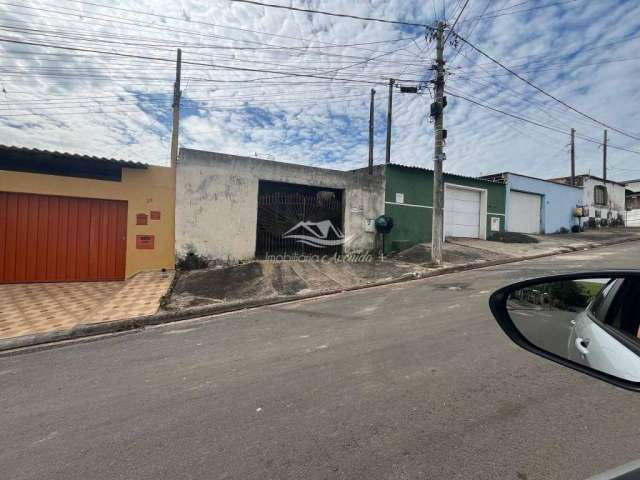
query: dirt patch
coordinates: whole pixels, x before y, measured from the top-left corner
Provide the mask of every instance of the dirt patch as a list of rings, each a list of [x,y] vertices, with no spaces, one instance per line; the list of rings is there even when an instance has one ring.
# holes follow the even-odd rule
[[[268,297],[276,294],[271,284],[269,275],[264,275],[262,264],[255,262],[223,268],[212,268],[180,273],[165,308],[169,310],[256,297]]]
[[[399,252],[393,253],[388,256],[388,259],[417,264],[426,263],[431,262],[430,248],[427,244],[420,243]]]
[[[539,243],[540,240],[527,234],[515,232],[496,232],[487,240],[506,243]]]
[[[328,291],[396,278],[425,270],[424,268],[410,263],[391,261],[378,261],[373,259],[369,262],[355,263],[292,262],[288,261],[279,262],[259,261],[235,266],[211,268],[179,273],[173,289],[164,306],[165,310],[173,311],[185,308],[254,299],[272,298],[314,292]]]
[[[276,292],[281,295],[293,295],[309,287],[307,283],[300,278],[296,273],[292,265],[287,263],[270,264],[271,271],[271,283]]]
[[[455,243],[455,239],[447,240],[443,246],[443,263],[448,264],[457,265],[499,259],[502,255],[488,250],[461,245]],[[391,260],[416,264],[428,265],[431,261],[431,248],[429,244],[418,244],[408,249],[394,254],[387,257]]]

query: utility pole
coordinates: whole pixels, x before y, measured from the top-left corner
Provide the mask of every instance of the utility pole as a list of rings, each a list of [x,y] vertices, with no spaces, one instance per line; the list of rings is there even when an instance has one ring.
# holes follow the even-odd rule
[[[390,77],[389,82],[388,107],[387,115],[387,119],[386,154],[385,163],[388,164],[390,163],[391,147],[391,139],[392,117],[392,101],[393,93],[394,79]]]
[[[607,175],[607,153],[608,133],[606,129],[604,131],[603,152],[603,179],[606,187]]]
[[[442,248],[444,236],[444,194],[443,161],[445,157],[443,150],[443,135],[444,85],[445,81],[444,74],[444,43],[443,38],[444,22],[440,21],[436,31],[436,64],[435,97],[431,112],[434,117],[435,145],[434,157],[433,188],[432,229],[431,260],[434,265],[442,265]]]
[[[370,107],[369,130],[369,166],[368,166],[370,176],[373,172],[373,161],[374,127],[374,101],[375,91],[372,87],[370,97]]]
[[[571,185],[575,187],[575,130],[573,127],[571,130],[571,143],[570,147],[571,165]]]
[[[179,122],[180,118],[180,107],[181,89],[180,85],[181,75],[181,49],[177,49],[176,78],[175,76],[173,99],[172,107],[173,111],[171,146],[171,157],[170,162],[172,168],[176,168],[177,163],[178,149]]]

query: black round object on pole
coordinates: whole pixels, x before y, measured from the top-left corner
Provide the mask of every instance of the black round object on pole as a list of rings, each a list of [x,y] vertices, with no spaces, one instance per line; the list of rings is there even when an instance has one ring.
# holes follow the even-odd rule
[[[394,224],[393,218],[389,216],[385,215],[381,215],[375,219],[375,227],[377,232],[380,233],[385,234],[389,233],[392,229]]]

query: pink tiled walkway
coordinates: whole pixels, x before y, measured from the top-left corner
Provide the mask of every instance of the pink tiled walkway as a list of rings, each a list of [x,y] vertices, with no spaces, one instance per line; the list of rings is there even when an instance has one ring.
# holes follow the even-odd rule
[[[78,324],[101,322],[151,314],[158,310],[160,300],[170,286],[173,278],[174,272],[145,272],[137,275],[123,282],[46,283],[14,284],[0,285],[0,338],[5,338],[44,332],[69,329]]]

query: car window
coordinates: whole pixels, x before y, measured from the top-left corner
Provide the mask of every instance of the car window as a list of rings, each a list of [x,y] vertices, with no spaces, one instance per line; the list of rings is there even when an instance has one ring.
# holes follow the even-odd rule
[[[589,306],[588,311],[593,318],[602,322],[605,322],[607,311],[612,299],[620,285],[623,279],[615,279],[608,282],[600,291]]]
[[[640,280],[634,278],[624,280],[615,296],[615,300],[610,304],[604,322],[608,325],[637,339],[640,322],[640,303],[636,300],[640,294]]]

